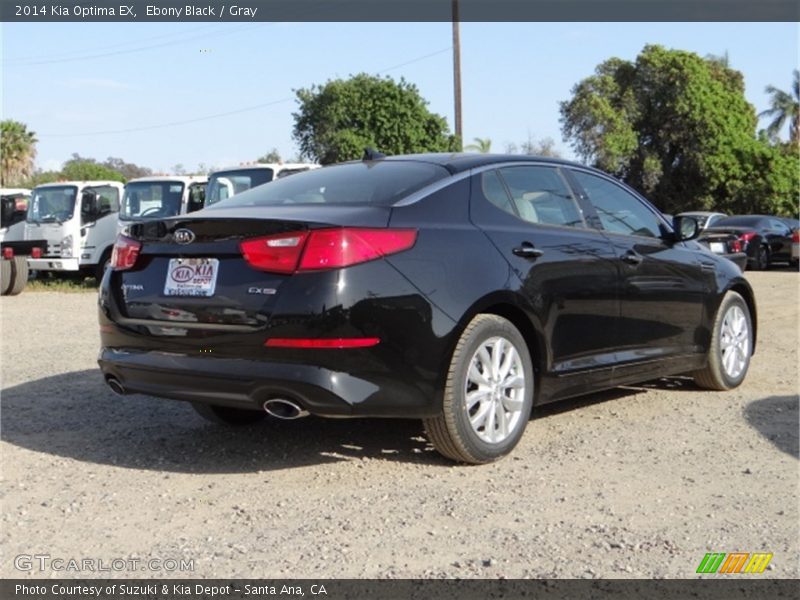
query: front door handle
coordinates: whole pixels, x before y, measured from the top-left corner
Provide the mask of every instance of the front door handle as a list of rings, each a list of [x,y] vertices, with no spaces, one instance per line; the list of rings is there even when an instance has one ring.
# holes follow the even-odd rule
[[[512,253],[517,256],[530,259],[536,259],[542,256],[545,253],[541,250],[536,248],[529,242],[523,242],[521,245],[512,249]]]
[[[637,253],[629,249],[623,256],[622,254],[621,260],[626,263],[635,266],[637,266],[642,263],[643,257]]]

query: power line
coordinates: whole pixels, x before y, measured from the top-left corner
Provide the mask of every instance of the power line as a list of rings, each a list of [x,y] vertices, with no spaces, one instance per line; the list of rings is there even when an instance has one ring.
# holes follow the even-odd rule
[[[46,64],[52,64],[108,57],[145,51],[184,43],[198,39],[207,38],[206,34],[203,34],[180,40],[175,40],[142,47],[97,54],[65,58],[46,60],[33,61],[11,65],[3,65],[6,66],[30,66]],[[243,31],[263,27],[274,23],[260,23],[260,24],[236,28],[220,34],[216,37],[220,37]]]
[[[71,137],[95,135],[103,135],[138,132],[169,127],[198,122],[250,111],[291,101],[293,98],[289,97],[261,104],[220,113],[190,119],[134,128],[77,133],[59,134],[36,134],[40,137]]]
[[[38,137],[76,137],[102,135],[107,135],[138,132],[189,124],[256,110],[292,101],[294,97],[287,97],[260,104],[195,118],[132,128],[113,130],[73,133],[37,134]],[[449,51],[451,46],[434,52],[423,55],[402,63],[377,71],[380,74],[442,54]]]
[[[45,61],[51,60],[57,60],[77,54],[92,52],[98,52],[121,47],[148,42],[154,40],[185,35],[199,31],[204,31],[210,29],[222,29],[226,25],[212,24],[183,31],[179,33],[174,32],[108,45],[100,46],[93,48],[73,50],[57,54],[47,54],[19,57],[11,59],[6,59],[2,61],[5,66],[23,66],[27,66],[30,64],[46,64]],[[39,63],[35,63],[35,61],[42,61]]]

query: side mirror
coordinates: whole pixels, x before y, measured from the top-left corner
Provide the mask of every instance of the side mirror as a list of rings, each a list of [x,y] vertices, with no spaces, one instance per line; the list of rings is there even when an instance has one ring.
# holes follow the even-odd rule
[[[701,230],[698,222],[695,218],[687,216],[677,216],[673,218],[673,228],[676,241],[685,241],[694,239],[699,236]]]

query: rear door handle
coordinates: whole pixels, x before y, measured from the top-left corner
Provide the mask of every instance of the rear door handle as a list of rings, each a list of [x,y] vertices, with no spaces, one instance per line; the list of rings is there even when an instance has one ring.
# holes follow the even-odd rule
[[[545,253],[541,250],[536,248],[529,242],[523,242],[521,245],[512,249],[512,253],[517,256],[530,259],[536,259],[542,256]]]
[[[643,257],[637,253],[631,250],[622,255],[621,260],[626,263],[635,266],[639,265],[643,261]]]

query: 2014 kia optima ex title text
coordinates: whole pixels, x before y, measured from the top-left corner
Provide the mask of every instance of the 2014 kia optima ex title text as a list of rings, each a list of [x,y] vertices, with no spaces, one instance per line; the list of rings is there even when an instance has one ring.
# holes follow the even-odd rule
[[[688,373],[704,389],[725,390],[738,386],[745,378],[756,341],[756,310],[752,289],[734,264],[693,241],[699,228],[689,216],[670,222],[633,190],[596,170],[563,161],[516,156],[441,154],[383,157],[367,153],[369,158],[294,175],[237,195],[191,215],[134,224],[118,239],[98,297],[102,346],[99,363],[108,385],[118,393],[142,393],[191,402],[202,416],[231,426],[255,422],[267,414],[286,419],[304,416],[421,418],[433,447],[448,458],[467,463],[488,463],[510,452],[522,437],[532,406],[665,375]]]

